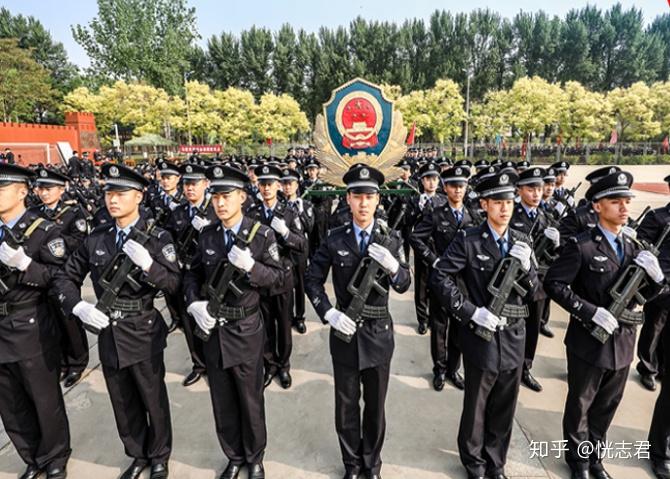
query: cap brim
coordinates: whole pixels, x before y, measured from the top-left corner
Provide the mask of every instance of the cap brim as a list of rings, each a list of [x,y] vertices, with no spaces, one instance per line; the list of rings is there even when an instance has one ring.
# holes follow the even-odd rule
[[[372,186],[357,186],[349,188],[348,187],[347,192],[348,192],[356,194],[364,194],[379,193],[379,188],[376,188]]]
[[[480,196],[480,199],[504,200],[512,200],[516,197],[514,192],[501,192],[499,193],[495,193],[489,196]]]

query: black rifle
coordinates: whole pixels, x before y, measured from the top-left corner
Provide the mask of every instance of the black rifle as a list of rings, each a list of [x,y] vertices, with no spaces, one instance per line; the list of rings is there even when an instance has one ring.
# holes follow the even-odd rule
[[[381,265],[370,257],[366,255],[359,263],[352,277],[347,286],[347,290],[352,296],[351,300],[344,313],[348,317],[358,325],[362,324],[364,308],[368,298],[373,290],[377,291],[381,295],[387,295],[389,291],[378,282],[378,275],[384,271]],[[386,248],[390,248],[391,244],[391,237],[384,235],[376,237],[374,242]],[[351,342],[353,335],[348,335],[335,329],[334,335],[347,343]]]
[[[205,285],[203,285],[203,292],[208,297],[207,312],[213,317],[219,319],[219,310],[225,303],[225,297],[229,291],[239,298],[243,293],[236,284],[237,280],[246,273],[227,260],[222,260],[217,265],[214,272]],[[233,241],[234,246],[240,244],[244,248],[249,246],[258,228],[257,223],[252,229],[248,237],[244,238],[236,234]],[[211,332],[203,330],[198,325],[194,331],[194,335],[206,343],[211,336]]]
[[[107,265],[103,271],[99,282],[99,286],[103,291],[95,306],[100,311],[108,315],[114,310],[114,305],[122,288],[127,285],[135,292],[139,291],[142,287],[135,278],[138,268],[129,256],[128,256],[120,249]],[[137,228],[133,227],[127,239],[131,239],[143,246],[148,242],[153,230],[158,222],[154,220],[150,220],[151,222],[145,233]],[[94,334],[100,334],[100,329],[84,323],[84,328]]]
[[[579,188],[583,182],[579,182],[576,186],[566,192],[566,194],[556,200],[556,201],[564,206],[563,210],[560,211],[560,214],[563,214],[563,212],[568,210],[573,207],[568,202],[568,198],[573,198],[574,201],[574,196],[576,192]]]
[[[629,311],[627,308],[631,301],[636,300],[640,306],[644,305],[647,300],[639,291],[649,284],[646,271],[641,267],[634,263],[627,266],[610,289],[609,293],[613,300],[607,309],[617,320],[621,324],[632,326],[641,324],[644,318],[642,314]],[[643,242],[642,245],[646,250],[657,256],[663,243],[670,232],[670,224],[666,224],[655,244]],[[610,335],[605,329],[593,323],[590,334],[604,344]]]
[[[194,241],[197,231],[190,223],[181,235],[177,243],[177,254],[183,264],[190,264],[190,259],[194,245]],[[202,206],[197,209],[195,215],[205,220],[207,216],[207,210],[211,200],[211,195],[205,199],[205,200]]]
[[[648,211],[651,209],[651,206],[647,206],[638,217],[634,220],[630,221],[627,225],[629,227],[635,230],[637,230]]]
[[[522,297],[526,295],[528,291],[517,282],[527,274],[523,269],[521,263],[517,258],[506,256],[500,260],[496,270],[489,283],[486,288],[492,296],[487,309],[496,316],[501,317],[505,316],[506,307],[506,303],[513,291],[516,291]],[[474,332],[483,339],[489,342],[493,339],[494,332],[481,326],[476,326]]]

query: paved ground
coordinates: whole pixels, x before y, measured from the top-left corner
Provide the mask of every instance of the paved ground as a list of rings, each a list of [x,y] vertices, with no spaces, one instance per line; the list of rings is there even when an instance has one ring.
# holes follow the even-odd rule
[[[422,478],[429,479],[466,477],[458,457],[456,439],[463,395],[449,385],[440,394],[432,390],[429,337],[416,335],[412,294],[392,295],[391,308],[396,326],[396,345],[387,405],[388,430],[383,455],[384,460],[383,475],[386,479]],[[327,342],[327,329],[319,323],[309,307],[308,334],[294,336],[293,372],[294,386],[286,392],[275,383],[266,390],[269,440],[265,463],[268,477],[277,479],[338,478],[343,474],[333,422],[333,384]],[[544,391],[538,394],[521,387],[507,473],[516,478],[546,477],[557,478],[570,477],[563,460],[552,457],[531,458],[530,441],[557,441],[561,439],[561,416],[566,393],[565,353],[562,340],[567,324],[567,314],[558,307],[552,309],[551,326],[557,334],[554,339],[541,338],[534,373],[544,386]],[[216,441],[207,384],[203,381],[188,389],[181,386],[181,380],[189,370],[184,336],[175,332],[170,338],[166,353],[167,377],[173,416],[174,450],[170,465],[172,478],[211,479],[217,477],[227,462]],[[84,381],[65,392],[71,428],[73,452],[69,467],[69,477],[77,479],[114,479],[129,464],[117,435],[111,408],[97,358],[97,349],[92,345],[90,369]],[[609,439],[618,445],[618,454],[634,453],[633,444],[646,438],[656,394],[648,392],[639,385],[635,374],[631,373],[624,398],[610,431]],[[607,461],[609,471],[617,478],[653,478],[645,461],[631,458]],[[3,433],[0,440],[0,479],[15,478],[24,467]],[[639,192],[634,211],[641,211],[647,203],[655,207],[668,202],[667,195]],[[667,168],[647,167],[638,174],[643,182],[658,182],[668,173]],[[569,179],[572,184],[585,174],[586,168],[576,168]]]

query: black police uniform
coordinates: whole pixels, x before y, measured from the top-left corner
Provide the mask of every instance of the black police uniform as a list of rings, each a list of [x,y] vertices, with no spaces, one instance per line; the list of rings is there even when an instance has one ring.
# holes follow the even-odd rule
[[[294,315],[292,319],[293,325],[302,335],[306,330],[304,323],[305,315],[305,299],[304,278],[309,256],[308,246],[309,236],[312,233],[315,221],[314,209],[311,201],[299,197],[294,200],[287,200],[288,205],[294,209],[297,214],[298,221],[295,225],[298,230],[303,232],[306,238],[306,244],[302,252],[291,250],[290,253],[293,265],[293,273],[294,295],[293,301],[294,307]],[[299,172],[285,168],[282,172],[282,181],[300,181]]]
[[[284,272],[282,279],[263,291],[260,306],[266,330],[267,340],[264,357],[265,367],[265,381],[266,385],[272,380],[273,375],[279,374],[282,386],[286,388],[290,387],[292,381],[290,377],[290,357],[292,349],[293,275],[293,264],[291,258],[291,252],[304,253],[307,247],[307,240],[302,230],[298,212],[284,201],[277,199],[269,215],[264,203],[257,204],[244,214],[251,219],[269,227],[274,217],[280,218],[284,220],[289,230],[286,237],[276,234],[276,247]],[[255,174],[259,181],[278,181],[281,177],[281,170],[274,166],[263,165],[255,168]]]
[[[522,298],[515,289],[505,303],[517,312],[508,315],[507,323],[498,326],[489,343],[476,334],[476,324],[471,320],[477,307],[488,307],[492,297],[487,288],[502,257],[500,250],[487,221],[478,226],[464,230],[456,236],[440,259],[431,278],[432,286],[441,302],[461,323],[459,338],[465,369],[465,392],[458,438],[460,458],[470,477],[492,476],[503,474],[510,440],[524,357],[525,343],[525,325],[523,320],[538,285],[537,274],[532,259],[530,269],[519,281],[528,293]],[[513,173],[499,173],[482,181],[477,191],[485,197],[495,197],[502,194],[511,199],[514,191],[513,185],[517,178]],[[529,237],[508,226],[507,233],[508,253],[517,242],[531,243]]]
[[[335,388],[335,422],[344,464],[348,476],[364,472],[369,475],[379,475],[381,467],[381,453],[385,432],[385,412],[384,408],[390,372],[390,363],[394,348],[393,327],[392,319],[388,311],[388,295],[372,291],[366,302],[362,323],[349,343],[336,337],[332,328],[330,334],[330,348],[333,364]],[[346,289],[366,251],[359,251],[359,241],[355,234],[353,226],[343,226],[329,232],[312,258],[306,274],[306,292],[319,317],[325,322],[325,314],[333,307],[326,293],[324,286],[332,266],[332,278],[338,310],[345,311],[353,295]],[[395,233],[391,235],[390,252],[397,252],[400,265],[393,282],[387,273],[378,278],[379,284],[388,291],[389,286],[399,293],[407,291],[411,281],[409,269],[404,260],[401,238]],[[377,184],[383,183],[383,174],[364,166],[349,171],[344,178],[345,183],[352,184],[356,178],[376,178]],[[375,243],[376,238],[390,234],[375,221],[367,245]],[[360,404],[362,383],[363,395],[362,428]]]
[[[579,444],[587,440],[595,447],[604,440],[607,431],[622,397],[635,344],[636,327],[621,324],[604,344],[591,335],[592,319],[598,307],[608,308],[612,301],[609,290],[625,267],[631,264],[640,250],[639,246],[628,238],[621,238],[623,257],[621,262],[599,226],[578,235],[566,243],[558,259],[550,266],[544,281],[544,287],[549,297],[570,313],[570,320],[564,342],[566,346],[568,365],[568,392],[563,419],[563,431],[567,446],[566,461],[576,477],[587,477],[589,469],[596,473],[603,470],[602,459],[596,450],[588,457],[580,457]],[[621,196],[630,196],[631,174],[619,172],[604,178],[590,188],[587,194],[587,200],[598,199],[598,195]],[[651,284],[640,292],[646,297],[652,297],[663,287],[650,280]]]
[[[10,240],[8,230],[32,260],[25,271],[7,268],[0,262],[0,278],[6,287],[0,289],[0,415],[6,432],[21,458],[28,466],[26,473],[46,470],[49,477],[64,478],[66,465],[71,452],[69,427],[62,393],[59,382],[60,364],[59,327],[46,300],[48,291],[53,285],[55,272],[61,268],[66,256],[66,247],[57,225],[40,217],[33,212],[26,211],[12,224],[2,226],[0,243],[8,242],[9,246],[16,248],[17,244]],[[15,183],[27,183],[34,173],[16,165],[0,164],[0,186]]]
[[[200,204],[194,205],[187,201],[180,204],[170,214],[165,224],[165,229],[171,233],[174,240],[182,272],[189,269],[198,242],[199,234],[192,225],[190,221],[197,215],[211,222],[218,220],[210,202],[209,196],[206,192]],[[172,318],[171,330],[178,326],[182,327],[192,361],[192,369],[185,380],[184,385],[193,384],[206,369],[202,350],[202,343],[199,338],[194,335],[196,325],[191,316],[187,314],[183,293],[165,298]],[[198,180],[206,180],[205,173],[206,167],[198,165],[188,164],[180,166],[180,172],[184,181]]]
[[[70,386],[77,382],[88,364],[89,356],[89,346],[86,333],[81,323],[72,318],[62,316],[60,309],[56,304],[54,295],[50,293],[49,298],[54,307],[54,311],[59,317],[59,323],[62,333],[62,370],[66,386]],[[52,209],[44,204],[31,208],[32,212],[43,218],[55,222],[60,228],[62,237],[65,243],[67,253],[73,252],[83,241],[87,234],[88,226],[84,213],[78,203],[72,200],[66,203],[62,200]],[[41,168],[37,170],[37,177],[35,184],[39,186],[59,186],[64,187],[69,178],[54,171]]]
[[[420,333],[424,335],[430,319],[429,304],[428,279],[430,266],[422,256],[415,249],[414,260],[414,299],[417,319]],[[445,195],[436,194],[426,199],[423,194],[412,197],[409,204],[409,216],[411,219],[413,229],[416,224],[421,221],[422,216],[430,213],[433,209],[442,207],[446,201]],[[431,175],[439,175],[439,167],[434,163],[427,163],[418,170],[419,183],[423,177]]]
[[[233,466],[239,467],[245,464],[258,465],[262,462],[267,440],[263,391],[263,356],[265,340],[265,333],[259,307],[261,290],[280,282],[285,274],[277,252],[277,247],[274,233],[271,229],[243,216],[237,235],[246,241],[255,232],[248,247],[256,263],[249,273],[236,280],[235,284],[241,293],[239,296],[229,290],[224,299],[224,319],[213,330],[210,338],[203,346],[217,435],[221,447]],[[219,263],[227,264],[227,253],[225,227],[218,221],[202,229],[190,268],[184,274],[184,289],[186,304],[211,299],[202,292],[202,286],[213,274]],[[213,193],[243,187],[249,178],[241,172],[229,167],[214,166],[209,168],[207,173]],[[233,243],[242,248],[246,247],[236,239]]]
[[[410,242],[417,256],[423,259],[424,263],[430,265],[433,272],[435,263],[444,253],[459,231],[473,226],[474,222],[469,210],[462,204],[457,217],[455,211],[447,199],[443,205],[435,208],[422,215],[410,236]],[[441,390],[448,376],[457,387],[462,386],[460,377],[456,378],[461,362],[461,352],[458,343],[458,335],[459,323],[441,304],[434,291],[430,286],[431,281],[429,277],[430,303],[432,308],[430,316],[431,320],[431,355],[433,362],[434,386],[437,390]],[[442,177],[445,182],[460,182],[466,184],[469,176],[469,170],[461,167],[454,167],[442,173]]]
[[[310,199],[313,205],[315,214],[315,224],[312,233],[309,237],[309,253],[310,257],[314,255],[321,242],[326,236],[328,229],[328,220],[331,214],[332,200],[327,197],[321,197],[315,196]],[[321,188],[319,185],[325,185],[321,179],[312,180],[308,178],[302,182],[300,190],[303,193],[308,190]],[[305,170],[312,168],[320,168],[319,162],[314,159],[310,159],[305,165]]]
[[[154,227],[145,246],[154,261],[147,273],[135,268],[131,273],[141,287],[136,290],[126,283],[122,286],[112,312],[108,313],[111,324],[100,332],[98,339],[99,355],[119,434],[127,454],[134,459],[133,466],[146,467],[149,463],[153,467],[167,464],[171,452],[172,438],[169,402],[165,382],[165,368],[162,351],[166,348],[167,328],[161,314],[154,307],[153,301],[159,289],[167,295],[177,294],[181,280],[175,247],[171,235],[158,227]],[[120,251],[116,224],[106,224],[96,228],[70,256],[62,270],[57,273],[56,287],[63,310],[68,316],[81,298],[80,288],[86,276],[90,273],[96,297],[100,298],[104,291],[100,282],[101,276],[108,265]],[[146,186],[146,180],[134,171],[120,165],[105,164],[102,173],[106,180],[106,188],[125,187],[130,183],[135,190]],[[133,227],[147,232],[149,225],[141,215]]]
[[[638,362],[636,366],[637,371],[643,376],[650,376],[652,380],[657,375],[661,376],[665,373],[664,366],[665,349],[661,340],[661,334],[668,318],[668,308],[663,306],[663,298],[647,302],[644,307],[645,320],[641,328],[637,346],[637,352]],[[670,203],[663,207],[652,210],[644,217],[637,231],[637,239],[655,243],[666,224],[670,223]],[[666,292],[663,296],[668,296]]]

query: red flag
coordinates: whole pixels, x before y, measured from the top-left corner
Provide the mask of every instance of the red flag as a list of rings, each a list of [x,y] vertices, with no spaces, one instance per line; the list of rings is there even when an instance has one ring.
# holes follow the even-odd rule
[[[268,146],[269,144],[271,147],[272,143],[272,138],[266,138],[266,142]]]
[[[526,156],[527,148],[527,143],[525,139],[522,144],[521,153],[521,157],[525,157]]]
[[[616,129],[613,129],[611,135],[611,137],[609,143],[612,145],[616,144],[618,140],[618,134]]]
[[[667,153],[670,148],[670,144],[669,137],[668,138],[667,134],[662,143],[662,151],[663,151]]]
[[[406,142],[407,145],[414,145],[415,140],[416,122],[413,122],[412,126],[408,135]]]

